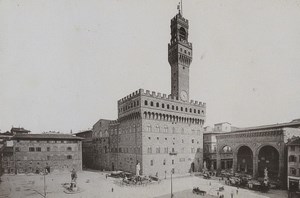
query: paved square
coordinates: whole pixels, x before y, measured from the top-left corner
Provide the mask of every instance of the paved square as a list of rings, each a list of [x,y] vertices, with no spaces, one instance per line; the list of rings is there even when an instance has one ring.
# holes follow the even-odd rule
[[[154,197],[161,198],[170,197],[170,179],[163,180],[159,183],[152,183],[145,186],[124,186],[120,185],[120,179],[110,178],[109,176],[106,180],[105,172],[89,171],[78,172],[77,186],[83,191],[76,194],[67,194],[64,192],[65,188],[63,186],[64,183],[70,183],[71,177],[69,172],[59,173],[53,173],[46,176],[46,190],[48,198],[63,198],[67,197],[82,198],[92,198],[96,197],[115,198],[121,197],[140,198]],[[202,196],[192,194],[192,188],[196,186],[205,191],[209,195],[205,197],[216,197],[217,193],[216,189],[220,186],[224,186],[225,190],[219,193],[225,195],[225,198],[230,197],[233,191],[234,197],[254,197],[261,198],[265,197],[280,198],[287,198],[287,193],[284,191],[271,191],[266,194],[259,193],[252,191],[243,189],[239,189],[238,194],[236,194],[236,188],[222,184],[215,180],[206,180],[202,178],[193,176],[185,176],[187,177],[173,178],[173,184],[174,198],[179,197],[204,197]],[[41,197],[44,192],[44,175],[4,175],[2,178],[3,182],[0,183],[0,198],[8,197],[17,198],[31,197],[36,198]]]

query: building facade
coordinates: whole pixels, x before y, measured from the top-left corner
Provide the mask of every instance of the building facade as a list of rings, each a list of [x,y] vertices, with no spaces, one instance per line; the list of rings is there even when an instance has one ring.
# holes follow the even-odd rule
[[[82,153],[81,142],[82,138],[69,135],[61,134],[15,134],[11,139],[11,141],[7,141],[4,149],[3,156],[2,164],[4,173],[38,173],[44,171],[46,168],[48,172],[59,171],[69,171],[74,168],[77,170],[82,170]]]
[[[232,127],[230,123],[226,122],[222,122],[222,123],[215,124],[213,128],[209,127],[205,127],[203,136],[204,142],[204,147],[203,145],[204,151],[204,156],[205,168],[212,171],[217,169],[217,140],[216,136],[222,134],[222,133],[231,132],[232,130],[236,130],[236,127]],[[231,169],[232,167],[232,157],[230,154],[231,150],[230,151],[231,147],[226,147],[225,146],[224,151],[230,155],[226,158],[223,158],[221,162],[221,168],[224,169]]]
[[[189,21],[182,16],[180,11],[171,21],[171,38],[168,48],[168,58],[171,68],[171,95],[157,93],[152,91],[140,89],[123,98],[118,101],[118,119],[113,121],[101,119],[93,126],[93,138],[94,160],[93,165],[95,168],[113,170],[122,170],[134,173],[137,172],[137,164],[140,167],[139,174],[151,175],[163,178],[170,175],[171,171],[177,174],[182,174],[194,171],[200,171],[203,167],[203,126],[206,116],[206,104],[198,101],[190,100],[189,81],[189,75],[190,65],[192,61],[192,45],[188,40]]]
[[[244,173],[249,174],[256,178],[259,177],[264,177],[264,169],[267,168],[269,177],[274,180],[282,182],[284,188],[286,185],[286,175],[287,154],[286,149],[288,140],[292,137],[300,134],[300,121],[291,121],[293,122],[286,123],[262,126],[238,129],[234,131],[216,135],[217,143],[217,168],[219,171],[224,169],[225,167],[222,162],[227,161],[232,161],[232,171],[235,173]]]
[[[85,130],[87,131],[82,131],[75,134],[78,137],[85,138],[82,141],[82,164],[83,168],[94,168],[92,167],[93,161],[93,155],[92,138],[92,130]]]
[[[287,180],[288,189],[289,191],[293,191],[300,192],[300,138],[300,134],[298,134],[298,137],[294,138],[292,138],[290,142],[289,141],[287,145],[288,157],[288,163],[287,167],[288,181]]]

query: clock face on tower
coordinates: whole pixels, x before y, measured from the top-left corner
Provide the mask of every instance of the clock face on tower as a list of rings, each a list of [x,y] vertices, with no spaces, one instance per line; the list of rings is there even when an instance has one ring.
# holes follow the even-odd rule
[[[182,101],[187,101],[187,92],[185,91],[181,91],[180,96]]]

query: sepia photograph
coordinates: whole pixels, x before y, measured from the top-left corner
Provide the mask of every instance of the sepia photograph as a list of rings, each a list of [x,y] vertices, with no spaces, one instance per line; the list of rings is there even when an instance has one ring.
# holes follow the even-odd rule
[[[63,0],[59,1],[41,0],[0,0],[0,198],[191,198],[300,198],[300,0],[227,0]]]

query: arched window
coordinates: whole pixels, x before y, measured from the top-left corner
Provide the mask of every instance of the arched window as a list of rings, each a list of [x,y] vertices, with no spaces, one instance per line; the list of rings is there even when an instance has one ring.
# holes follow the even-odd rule
[[[151,106],[153,106],[153,102],[151,100],[150,105]]]
[[[144,105],[148,105],[148,101],[146,99],[144,102]]]
[[[157,124],[156,127],[156,132],[160,132],[160,128]]]
[[[159,107],[159,103],[157,101],[156,106],[157,107]]]
[[[164,108],[164,104],[162,104],[162,108]]]
[[[176,132],[175,127],[172,128],[172,133],[175,134]]]
[[[224,151],[222,152],[232,152],[232,148],[229,146],[224,146],[222,150]]]
[[[290,174],[292,175],[296,175],[296,169],[291,167],[290,170]]]
[[[167,133],[168,133],[168,127],[166,125],[164,128],[164,132]]]
[[[290,155],[289,158],[289,162],[296,162],[297,160],[296,156],[292,155]]]
[[[145,131],[150,132],[152,131],[152,129],[150,123],[148,126],[147,124],[147,130]]]
[[[187,39],[187,35],[186,31],[182,26],[179,30],[179,39],[182,40],[186,40]]]
[[[169,109],[169,104],[167,104],[167,109]]]

